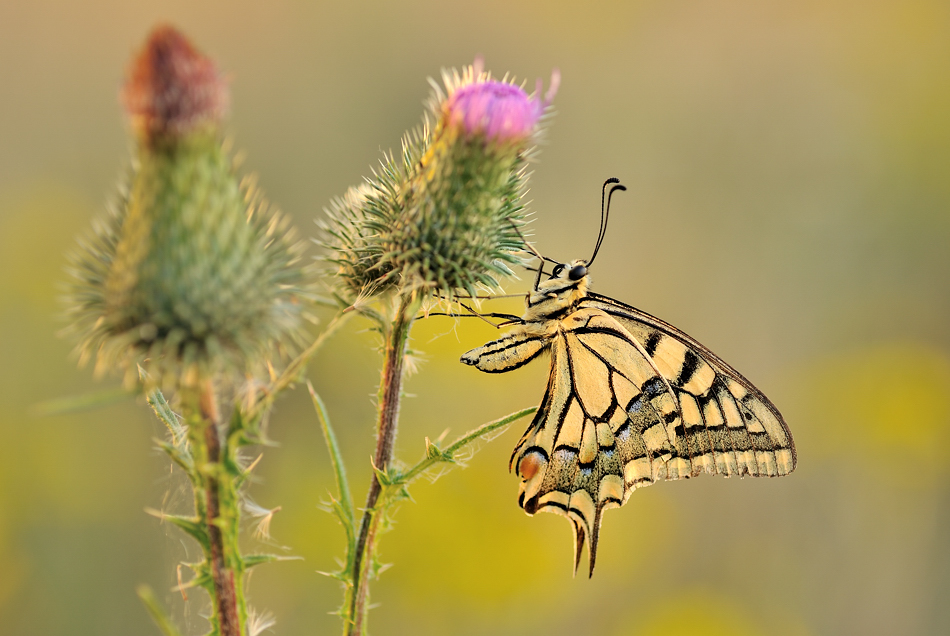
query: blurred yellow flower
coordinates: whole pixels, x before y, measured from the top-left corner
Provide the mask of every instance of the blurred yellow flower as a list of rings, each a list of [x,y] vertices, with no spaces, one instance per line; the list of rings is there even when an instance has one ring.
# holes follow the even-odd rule
[[[754,636],[777,633],[757,628],[748,611],[739,603],[729,597],[702,590],[684,593],[678,590],[671,598],[655,605],[646,617],[639,620],[629,620],[624,622],[624,627],[613,632],[617,636],[694,636],[700,634],[704,636]]]
[[[950,431],[950,358],[934,346],[911,343],[888,343],[862,349],[830,358],[816,365],[806,379],[804,402],[820,448],[848,462],[856,462],[874,471],[882,471],[890,478],[906,475],[916,478],[943,472],[950,466],[950,458],[945,450]]]

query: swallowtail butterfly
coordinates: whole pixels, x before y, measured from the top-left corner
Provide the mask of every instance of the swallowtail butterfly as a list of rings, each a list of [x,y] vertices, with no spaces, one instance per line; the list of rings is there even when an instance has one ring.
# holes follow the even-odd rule
[[[528,514],[544,511],[565,515],[572,523],[575,539],[574,572],[589,538],[589,574],[593,574],[603,511],[624,505],[634,490],[662,480],[684,479],[704,473],[731,476],[785,476],[795,469],[797,458],[792,436],[778,409],[751,382],[699,342],[668,323],[634,307],[589,291],[589,271],[604,238],[611,194],[625,188],[614,178],[603,184],[600,234],[591,259],[561,263],[544,258],[555,265],[549,279],[542,281],[543,260],[531,293],[527,297],[527,310],[506,336],[463,354],[461,361],[487,373],[500,373],[519,368],[545,352],[550,352],[550,377],[539,409],[511,455],[510,466],[521,477],[519,503]]]

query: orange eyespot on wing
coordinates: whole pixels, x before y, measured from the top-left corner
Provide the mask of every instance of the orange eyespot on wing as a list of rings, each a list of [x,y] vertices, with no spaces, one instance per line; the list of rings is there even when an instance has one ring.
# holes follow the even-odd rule
[[[520,461],[518,467],[518,474],[523,480],[528,481],[532,479],[542,468],[546,462],[542,456],[535,451],[524,456]]]

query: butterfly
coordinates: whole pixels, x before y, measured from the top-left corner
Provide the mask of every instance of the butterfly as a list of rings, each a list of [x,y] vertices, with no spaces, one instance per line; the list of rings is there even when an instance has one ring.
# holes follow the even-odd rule
[[[542,403],[511,455],[510,466],[521,479],[518,503],[530,516],[540,511],[558,513],[570,519],[574,534],[574,572],[578,568],[585,543],[589,538],[589,576],[593,575],[603,512],[624,505],[634,490],[660,481],[689,478],[704,473],[731,476],[784,476],[796,469],[797,457],[791,434],[779,410],[752,383],[698,341],[666,322],[632,306],[590,291],[589,271],[603,241],[612,193],[627,189],[612,177],[603,185],[600,232],[591,259],[561,263],[535,253],[542,261],[523,316],[502,324],[516,323],[506,336],[465,353],[460,361],[487,373],[501,373],[517,369],[549,351],[550,373]],[[555,264],[549,279],[542,281],[545,260]]]

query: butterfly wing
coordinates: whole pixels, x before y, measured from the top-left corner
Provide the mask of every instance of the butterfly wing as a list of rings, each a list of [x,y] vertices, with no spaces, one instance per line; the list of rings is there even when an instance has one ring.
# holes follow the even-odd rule
[[[666,477],[666,466],[676,453],[674,429],[682,425],[674,390],[640,344],[615,320],[600,310],[580,309],[565,317],[551,342],[551,374],[541,406],[513,452],[512,463],[522,480],[518,503],[530,514],[542,511],[558,513],[570,518],[575,534],[575,570],[585,541],[589,537],[590,571],[594,568],[601,517],[606,509],[622,506],[635,488]]]
[[[625,504],[634,490],[662,479],[687,478],[704,472],[731,475],[785,475],[795,468],[795,451],[788,429],[774,405],[745,378],[695,340],[663,321],[606,297],[589,296],[555,328],[545,328],[543,336],[516,333],[464,354],[462,361],[488,372],[504,372],[521,366],[549,347],[551,353],[549,381],[541,406],[513,452],[511,464],[522,479],[519,503],[530,515],[542,510],[568,516],[575,531],[575,570],[588,537],[591,574],[595,564],[602,512]]]
[[[675,450],[667,468],[666,479],[678,479],[705,473],[733,476],[783,476],[793,471],[797,462],[795,447],[788,427],[779,411],[766,396],[742,375],[696,340],[670,324],[645,312],[605,296],[591,294],[581,302],[581,306],[602,311],[620,323],[643,347],[672,387],[679,403],[683,422],[673,443]]]

